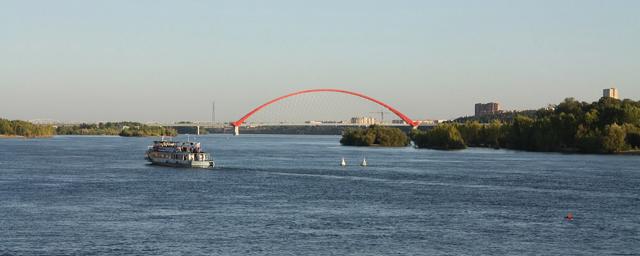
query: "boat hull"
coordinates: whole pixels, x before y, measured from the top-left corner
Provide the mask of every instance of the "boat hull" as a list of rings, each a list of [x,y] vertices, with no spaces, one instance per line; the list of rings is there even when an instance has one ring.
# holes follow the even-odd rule
[[[207,169],[216,167],[214,161],[199,161],[181,160],[161,158],[147,157],[147,159],[150,163],[155,165],[175,167],[192,168],[205,168]]]

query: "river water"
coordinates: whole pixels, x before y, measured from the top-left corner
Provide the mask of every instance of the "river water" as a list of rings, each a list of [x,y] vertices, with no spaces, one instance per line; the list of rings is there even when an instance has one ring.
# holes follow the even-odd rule
[[[484,255],[640,255],[640,156],[573,155],[485,149],[472,149],[450,152],[404,148],[360,148],[339,146],[337,136],[225,135],[199,136],[204,148],[213,153],[217,166],[213,171],[149,166],[142,157],[152,138],[61,136],[50,139],[0,139],[0,255]],[[365,156],[370,165],[365,168],[357,166]],[[568,211],[574,214],[574,221],[563,220]],[[339,167],[341,157],[346,159],[349,166]]]

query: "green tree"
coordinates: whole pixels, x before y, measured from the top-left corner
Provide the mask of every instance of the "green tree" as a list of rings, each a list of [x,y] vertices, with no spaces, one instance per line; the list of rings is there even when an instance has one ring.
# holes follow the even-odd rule
[[[15,133],[10,121],[5,119],[0,119],[0,134],[9,135],[14,135]]]
[[[513,121],[511,125],[507,135],[509,143],[509,146],[515,149],[520,149],[531,150],[535,147],[532,142],[534,120],[532,118],[523,116],[516,116]]]
[[[602,146],[601,150],[606,153],[614,153],[622,151],[627,149],[626,140],[626,133],[622,127],[616,124],[612,124],[605,127],[604,133],[602,139]]]
[[[483,130],[484,126],[477,121],[468,121],[463,124],[456,127],[459,131],[463,139],[467,145],[472,146],[481,146],[485,144],[485,140],[483,138]]]
[[[483,140],[483,144],[488,147],[497,148],[501,148],[504,143],[504,136],[507,132],[504,130],[508,130],[508,126],[503,126],[502,122],[498,120],[495,120],[483,128],[482,134]]]
[[[640,148],[640,132],[634,131],[632,132],[627,133],[626,140],[627,140],[626,142],[632,147],[636,149]]]
[[[426,148],[442,150],[450,150],[463,149],[467,147],[462,136],[458,130],[454,125],[447,124],[443,124],[435,127],[430,130],[424,132],[422,131],[415,131],[412,133],[412,137],[417,147],[422,148]]]

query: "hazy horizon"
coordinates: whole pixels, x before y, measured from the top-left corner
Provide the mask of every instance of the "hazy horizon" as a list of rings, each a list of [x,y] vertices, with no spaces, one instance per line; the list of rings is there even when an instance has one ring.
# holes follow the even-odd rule
[[[117,1],[96,2],[64,1],[4,1],[0,15],[0,117],[12,119],[52,119],[62,121],[154,121],[211,120],[211,101],[216,101],[216,118],[219,122],[236,120],[254,107],[276,97],[299,90],[317,88],[337,88],[363,93],[386,102],[415,119],[447,119],[473,114],[473,103],[498,101],[505,110],[535,109],[559,102],[568,97],[590,102],[599,99],[604,88],[617,87],[621,98],[640,99],[640,21],[638,1],[446,1],[331,1],[313,2],[291,1]],[[347,115],[350,111],[337,109],[335,115]]]

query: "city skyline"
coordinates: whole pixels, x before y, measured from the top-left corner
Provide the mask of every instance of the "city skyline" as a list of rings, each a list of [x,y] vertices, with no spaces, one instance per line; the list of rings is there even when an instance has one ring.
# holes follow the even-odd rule
[[[617,87],[621,98],[640,99],[640,63],[640,21],[635,13],[640,3],[633,1],[536,1],[513,3],[502,1],[465,2],[387,1],[372,3],[368,1],[301,3],[295,1],[249,2],[218,1],[208,2],[140,1],[82,2],[78,1],[7,1],[0,12],[0,78],[0,117],[26,120],[46,118],[62,121],[102,121],[119,120],[154,121],[210,120],[211,102],[216,101],[216,118],[219,122],[236,120],[254,107],[279,96],[299,90],[317,88],[337,88],[363,93],[386,102],[415,119],[446,119],[473,115],[474,103],[497,102],[506,110],[537,109],[569,97],[588,102],[598,100],[604,88]],[[187,104],[193,111],[176,108],[175,104]]]

